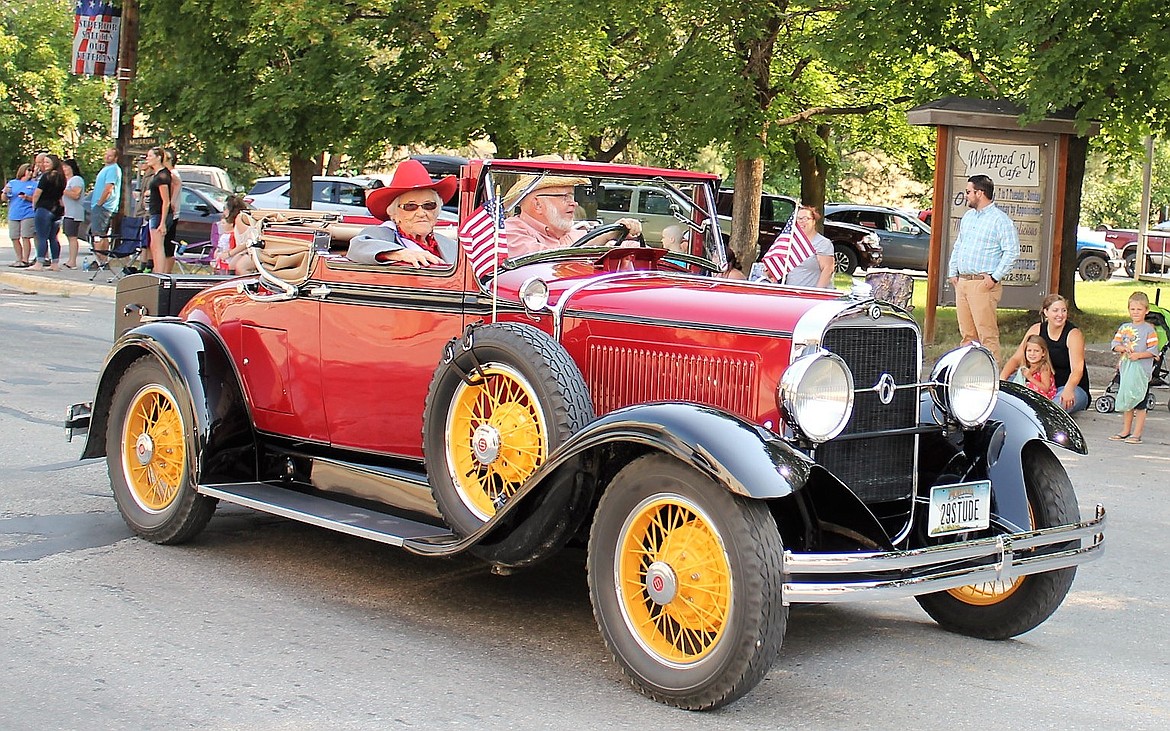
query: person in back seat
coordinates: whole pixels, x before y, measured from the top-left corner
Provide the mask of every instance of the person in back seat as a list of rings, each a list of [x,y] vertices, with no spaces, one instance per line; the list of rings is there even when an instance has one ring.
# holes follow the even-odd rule
[[[452,175],[433,182],[422,163],[409,159],[399,164],[389,185],[369,191],[366,196],[366,205],[372,215],[385,223],[365,228],[352,238],[346,256],[355,263],[376,264],[401,262],[417,267],[446,265],[438,242],[433,233],[442,204],[451,198],[457,188],[457,180]]]

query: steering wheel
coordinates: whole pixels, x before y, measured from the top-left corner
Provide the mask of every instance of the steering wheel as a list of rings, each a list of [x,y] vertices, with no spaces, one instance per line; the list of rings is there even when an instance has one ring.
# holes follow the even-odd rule
[[[626,240],[629,236],[629,229],[623,224],[615,223],[595,227],[574,243],[574,247],[599,246],[611,246]]]

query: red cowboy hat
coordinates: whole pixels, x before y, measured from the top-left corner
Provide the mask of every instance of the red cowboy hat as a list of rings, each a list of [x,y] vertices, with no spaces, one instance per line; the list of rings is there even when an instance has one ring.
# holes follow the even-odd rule
[[[398,165],[389,184],[383,187],[368,191],[366,195],[366,206],[373,216],[383,221],[388,220],[387,208],[399,195],[413,190],[434,189],[445,204],[457,190],[458,181],[454,176],[448,175],[434,182],[423,165],[416,160],[408,159]]]

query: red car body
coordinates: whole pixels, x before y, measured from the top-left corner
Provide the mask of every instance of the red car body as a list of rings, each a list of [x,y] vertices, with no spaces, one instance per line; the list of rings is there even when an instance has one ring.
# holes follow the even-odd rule
[[[452,249],[449,266],[425,269],[355,264],[344,255],[353,226],[304,213],[304,220],[269,219],[254,227],[258,276],[217,281],[135,275],[122,281],[117,305],[121,324],[92,403],[73,406],[69,426],[90,431],[84,456],[107,456],[115,498],[130,527],[147,540],[175,544],[199,533],[221,499],[437,557],[470,551],[501,571],[516,570],[571,544],[587,546],[590,594],[604,641],[636,687],[651,698],[689,709],[717,708],[749,691],[778,657],[790,602],[852,602],[872,597],[914,596],[945,628],[997,639],[1029,631],[1057,610],[1078,564],[1100,555],[1104,510],[1082,522],[1071,486],[1052,448],[1086,449],[1076,424],[1048,401],[998,378],[988,351],[972,345],[950,353],[923,379],[920,328],[905,311],[867,296],[724,279],[714,175],[619,165],[518,160],[468,163],[459,181],[460,218],[465,222],[511,187],[547,175],[576,177],[582,210],[605,181],[672,189],[678,223],[688,230],[689,253],[597,243],[626,238],[626,229],[594,229],[594,243],[511,258],[481,278],[473,274],[465,251]]]
[[[1146,273],[1164,272],[1170,268],[1170,251],[1167,246],[1170,242],[1170,224],[1162,223],[1147,231],[1147,252]],[[1098,227],[1098,231],[1103,231],[1107,242],[1111,244],[1121,253],[1127,275],[1133,277],[1136,272],[1136,267],[1139,231],[1132,229],[1118,229],[1106,227]]]

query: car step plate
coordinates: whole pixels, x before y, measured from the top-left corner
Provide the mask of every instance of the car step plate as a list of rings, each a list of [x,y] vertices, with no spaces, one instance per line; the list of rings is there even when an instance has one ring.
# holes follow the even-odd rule
[[[263,512],[400,547],[408,540],[446,538],[453,537],[449,531],[441,527],[373,511],[259,482],[200,485],[197,491],[202,494]]]

